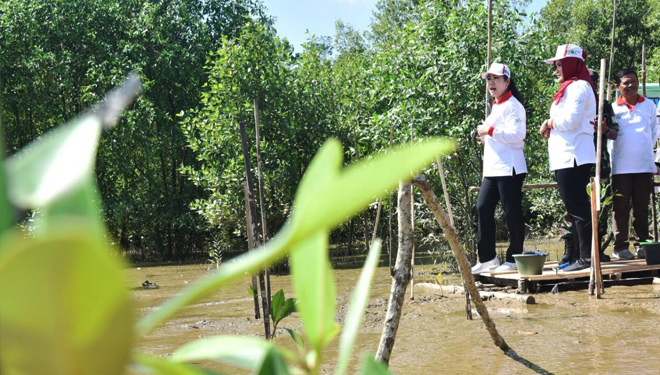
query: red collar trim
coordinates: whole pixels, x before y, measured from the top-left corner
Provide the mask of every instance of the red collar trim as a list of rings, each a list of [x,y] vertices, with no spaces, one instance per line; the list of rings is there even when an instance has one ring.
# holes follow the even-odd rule
[[[496,98],[494,101],[494,104],[501,104],[505,102],[512,97],[512,93],[511,91],[507,91],[500,99],[499,102]]]
[[[622,95],[618,97],[616,103],[618,106],[625,105],[631,112],[635,105],[631,105],[625,101],[625,99],[623,95]],[[642,96],[638,94],[637,97],[637,104],[645,101],[645,98]]]

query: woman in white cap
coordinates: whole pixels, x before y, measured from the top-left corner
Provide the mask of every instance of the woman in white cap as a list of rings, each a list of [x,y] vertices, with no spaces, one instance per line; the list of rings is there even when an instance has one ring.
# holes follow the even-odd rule
[[[585,188],[589,182],[591,169],[596,161],[596,156],[593,138],[594,131],[592,123],[597,113],[596,96],[596,89],[585,64],[586,53],[579,46],[572,44],[558,46],[555,56],[544,62],[553,65],[555,74],[560,85],[560,89],[554,96],[550,111],[550,118],[541,124],[540,135],[548,140],[549,164],[550,170],[554,172],[566,210],[574,222],[577,252],[579,257],[575,262],[562,271],[567,272],[579,271],[590,267],[592,232],[590,200]]]
[[[525,233],[522,208],[522,186],[527,170],[523,149],[526,132],[526,117],[521,96],[515,85],[508,66],[498,63],[493,63],[487,72],[482,74],[482,78],[487,80],[487,89],[495,99],[492,108],[492,112],[483,123],[477,127],[478,139],[484,144],[483,167],[483,177],[477,202],[478,220],[478,263],[472,267],[472,273],[512,271],[517,269],[512,255],[522,253]],[[510,242],[504,263],[500,265],[496,252],[495,241],[496,228],[494,216],[497,202],[501,202],[506,216]]]

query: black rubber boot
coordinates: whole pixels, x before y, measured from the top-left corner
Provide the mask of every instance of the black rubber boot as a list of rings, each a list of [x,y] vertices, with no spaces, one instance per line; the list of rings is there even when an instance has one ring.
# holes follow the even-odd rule
[[[572,263],[578,258],[575,253],[574,238],[573,236],[563,236],[564,244],[564,252],[563,256],[559,259],[558,264],[561,265],[567,263]]]

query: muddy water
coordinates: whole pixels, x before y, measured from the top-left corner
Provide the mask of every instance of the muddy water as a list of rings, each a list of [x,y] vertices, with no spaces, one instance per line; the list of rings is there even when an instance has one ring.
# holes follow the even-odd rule
[[[609,287],[601,300],[588,296],[586,291],[577,291],[536,295],[536,305],[527,305],[511,300],[493,300],[486,303],[501,335],[520,356],[550,372],[560,374],[660,374],[660,288],[650,285]],[[414,302],[407,298],[390,364],[395,374],[529,374],[534,372],[504,355],[494,346],[478,315],[471,321],[465,318],[465,298],[459,295],[446,295],[417,287]],[[219,291],[197,304],[187,308],[180,314],[138,342],[139,351],[159,356],[166,356],[182,344],[198,338],[216,335],[263,335],[262,321],[255,320],[252,301],[247,292],[249,278],[244,278]],[[207,272],[207,265],[192,265],[133,269],[126,270],[138,316],[142,315]],[[349,374],[357,373],[357,363],[365,354],[376,352],[382,328],[391,282],[387,268],[380,268],[377,272],[370,301],[354,354]],[[338,291],[338,319],[341,323],[353,287],[360,270],[336,270],[335,275]],[[272,276],[273,292],[283,288],[287,297],[293,296],[290,276]],[[416,267],[415,282],[435,282],[436,278],[429,268]],[[242,374],[247,372],[212,363],[203,363],[209,368],[227,373]],[[302,327],[295,313],[280,325],[300,331]],[[333,373],[336,346],[327,351],[328,358],[324,373]],[[283,329],[275,342],[293,350],[292,341]],[[145,280],[157,283],[161,289],[147,290],[137,288]],[[457,279],[444,275],[441,283],[457,283]]]

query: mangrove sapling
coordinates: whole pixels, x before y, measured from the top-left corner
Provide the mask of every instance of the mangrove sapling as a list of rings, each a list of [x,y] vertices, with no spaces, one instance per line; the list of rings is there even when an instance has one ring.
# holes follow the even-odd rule
[[[294,298],[285,299],[284,291],[281,289],[273,295],[270,305],[271,307],[271,314],[270,314],[273,324],[272,332],[270,337],[273,338],[276,336],[277,327],[280,321],[291,315],[291,314],[297,310],[295,306],[296,302]]]

